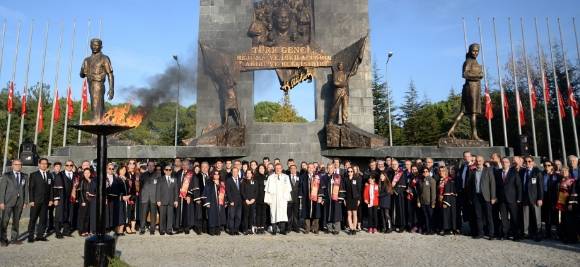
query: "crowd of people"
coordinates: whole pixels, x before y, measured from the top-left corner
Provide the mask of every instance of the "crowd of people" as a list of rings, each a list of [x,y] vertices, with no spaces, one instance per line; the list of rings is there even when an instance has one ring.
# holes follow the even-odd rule
[[[263,158],[262,162],[233,160],[217,160],[211,163],[179,158],[166,162],[128,160],[107,165],[105,194],[105,230],[116,235],[155,233],[170,235],[184,233],[219,235],[224,232],[230,235],[275,234],[285,235],[290,232],[313,234],[319,233],[356,235],[360,231],[371,233],[407,232],[425,234],[453,235],[460,234],[492,240],[557,239],[567,242],[577,242],[580,231],[580,209],[578,198],[580,173],[577,156],[569,156],[565,166],[559,161],[544,161],[538,167],[533,157],[499,157],[496,153],[488,159],[465,151],[458,165],[435,161],[431,158],[399,161],[393,158],[373,159],[363,168],[347,160],[333,159],[327,165],[317,162],[297,162],[290,158],[284,165],[277,159]],[[80,236],[90,236],[97,232],[96,205],[97,186],[94,165],[88,160],[78,166],[72,161],[50,163],[44,158],[39,160],[38,170],[28,175],[22,172],[22,162],[16,159],[11,162],[11,171],[4,174],[0,180],[0,202],[1,218],[0,239],[2,246],[19,243],[19,222],[23,208],[30,206],[27,242],[44,241],[49,233],[59,239],[72,236],[76,230]],[[10,243],[7,232],[10,219],[12,223]]]

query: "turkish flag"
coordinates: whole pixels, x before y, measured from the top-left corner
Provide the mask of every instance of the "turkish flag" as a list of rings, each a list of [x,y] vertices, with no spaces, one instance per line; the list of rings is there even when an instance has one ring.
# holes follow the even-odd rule
[[[85,79],[83,80],[82,91],[82,100],[81,98],[82,105],[81,112],[86,112],[88,108],[88,88],[87,79]]]
[[[43,102],[39,101],[38,106],[38,133],[42,132],[44,129],[44,125],[43,108],[42,103]]]
[[[562,96],[559,92],[558,94],[558,107],[560,112],[561,118],[565,118],[566,117],[566,113],[565,106]]]
[[[580,115],[580,107],[578,106],[578,102],[576,101],[574,93],[574,89],[572,85],[570,84],[569,83],[568,90],[568,105],[572,108],[574,116],[575,118],[579,113]]]
[[[74,112],[74,107],[72,97],[72,90],[70,86],[68,87],[67,96],[67,109],[68,107],[67,119],[72,119]]]
[[[27,107],[26,106],[27,102],[27,98],[26,91],[25,91],[22,97],[21,106],[21,116],[25,116],[27,111]]]
[[[507,119],[509,119],[509,106],[507,97],[504,92],[502,95],[502,97],[504,105],[504,110],[506,120]]]
[[[520,127],[525,125],[526,121],[525,120],[525,112],[520,98],[519,91],[518,91],[516,95],[516,101],[518,106],[519,112],[520,123]]]
[[[54,108],[54,122],[58,122],[60,118],[60,107],[58,91],[56,91],[55,101]]]
[[[490,95],[488,86],[486,84],[485,89],[485,116],[487,120],[489,120],[493,119],[493,112],[492,103]]]
[[[551,100],[550,90],[550,86],[549,82],[545,73],[543,73],[543,77],[544,86],[545,100],[546,102],[550,102]]]
[[[10,81],[9,87],[8,98],[7,107],[8,113],[11,113],[13,109],[13,105],[14,89],[14,82],[12,81]]]

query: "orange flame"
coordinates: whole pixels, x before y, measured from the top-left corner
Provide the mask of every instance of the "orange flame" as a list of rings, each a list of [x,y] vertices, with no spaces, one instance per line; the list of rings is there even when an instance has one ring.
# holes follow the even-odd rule
[[[114,107],[107,111],[100,120],[86,121],[82,124],[99,125],[120,125],[125,126],[136,127],[140,125],[143,119],[144,115],[141,111],[136,114],[129,114],[130,108],[131,106],[128,104],[122,106]]]

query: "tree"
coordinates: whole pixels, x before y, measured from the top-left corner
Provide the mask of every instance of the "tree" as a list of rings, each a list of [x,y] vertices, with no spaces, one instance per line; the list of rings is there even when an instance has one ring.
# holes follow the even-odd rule
[[[298,115],[295,109],[291,104],[286,96],[278,103],[267,101],[263,101],[256,104],[254,108],[255,120],[258,122],[286,122],[303,123],[308,121],[306,119]]]
[[[372,83],[373,103],[373,112],[374,118],[375,134],[385,137],[389,137],[388,120],[388,104],[387,86],[386,82],[381,81],[382,76],[379,75],[378,70],[375,62],[373,65],[373,79]]]

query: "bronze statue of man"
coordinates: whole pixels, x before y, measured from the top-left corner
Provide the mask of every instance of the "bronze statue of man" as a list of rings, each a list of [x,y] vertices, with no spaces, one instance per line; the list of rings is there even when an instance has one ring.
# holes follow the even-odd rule
[[[112,66],[109,57],[101,53],[102,47],[102,41],[96,37],[90,40],[90,46],[92,53],[92,55],[84,59],[80,73],[81,78],[87,78],[92,111],[94,115],[94,119],[97,120],[101,119],[104,114],[105,104],[104,100],[105,92],[105,79],[108,79],[109,87],[108,96],[108,100],[112,100],[114,96],[114,79]]]
[[[483,77],[483,73],[482,66],[476,61],[480,50],[480,45],[476,43],[469,45],[469,50],[466,55],[466,59],[463,65],[462,71],[462,75],[465,80],[465,83],[462,90],[462,95],[461,108],[452,127],[448,132],[448,137],[455,138],[454,133],[455,129],[460,122],[463,116],[466,115],[470,116],[471,130],[471,139],[481,141],[477,133],[477,115],[481,114],[481,81]]]
[[[341,111],[342,124],[346,124],[348,122],[348,118],[349,114],[348,109],[349,96],[348,87],[348,77],[344,69],[344,62],[338,62],[336,70],[333,69],[333,84],[335,88],[335,92],[333,105],[329,117],[329,121],[336,123],[338,122],[338,115],[339,107]]]

